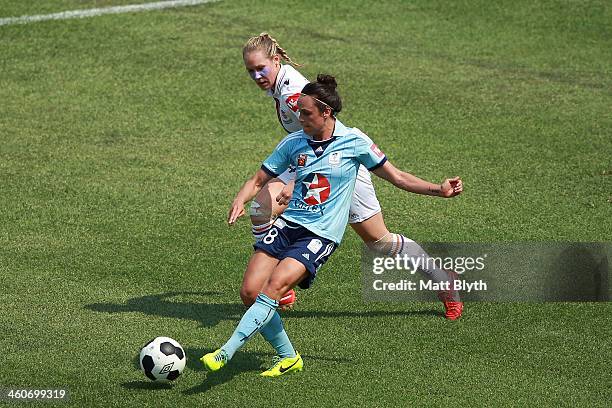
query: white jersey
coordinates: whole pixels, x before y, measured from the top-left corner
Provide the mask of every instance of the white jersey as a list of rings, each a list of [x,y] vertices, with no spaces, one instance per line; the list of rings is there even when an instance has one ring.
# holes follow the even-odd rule
[[[301,130],[302,128],[299,122],[299,115],[297,103],[301,92],[304,86],[310,82],[306,78],[290,65],[282,64],[278,73],[274,89],[268,90],[268,95],[275,99],[277,113],[279,121],[282,127],[289,133]]]

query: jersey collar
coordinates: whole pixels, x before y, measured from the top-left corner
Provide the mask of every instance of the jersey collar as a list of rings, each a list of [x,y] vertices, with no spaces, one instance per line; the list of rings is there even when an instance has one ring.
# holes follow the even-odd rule
[[[272,89],[266,91],[267,95],[267,96],[276,97],[280,97],[281,95],[282,84],[284,80],[287,73],[287,71],[288,65],[282,64],[281,65],[279,71],[277,75],[274,88],[270,88]]]
[[[340,121],[339,121],[336,117],[335,122],[334,130],[330,139],[327,140],[334,140],[338,137],[345,136],[349,134],[350,132],[349,128],[347,127]],[[324,142],[320,142],[314,141],[312,137],[305,132],[304,133],[303,129],[299,131],[303,134],[306,139],[308,139],[314,143],[322,143]]]
[[[333,132],[332,137],[341,136],[345,136],[349,133],[349,129],[340,121],[336,118],[335,126]]]

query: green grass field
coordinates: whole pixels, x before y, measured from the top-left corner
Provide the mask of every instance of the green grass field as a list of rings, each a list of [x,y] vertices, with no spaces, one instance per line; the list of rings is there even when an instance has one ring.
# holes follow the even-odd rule
[[[465,194],[451,201],[406,194],[381,181],[375,181],[388,227],[418,241],[612,241],[612,5],[607,1],[434,1],[254,2],[227,0],[195,7],[0,27],[0,330],[0,387],[69,387],[73,406],[293,406],[297,407],[392,406],[609,406],[612,356],[610,303],[469,303],[460,322],[444,321],[441,303],[367,303],[362,296],[358,237],[349,228],[342,245],[322,270],[313,288],[298,293],[300,303],[285,317],[286,329],[305,360],[305,372],[271,381],[259,377],[260,366],[268,364],[273,351],[261,338],[250,342],[225,370],[208,377],[196,359],[225,342],[243,312],[237,292],[253,241],[247,219],[230,229],[224,219],[235,193],[282,137],[271,100],[254,86],[242,66],[241,46],[249,36],[269,30],[312,79],[319,71],[336,75],[345,107],[340,119],[367,132],[397,166],[431,181],[458,174],[465,180]],[[174,337],[185,347],[189,358],[184,375],[171,387],[155,387],[137,368],[137,354],[146,341],[158,335]],[[137,3],[141,0],[0,1],[0,18]]]

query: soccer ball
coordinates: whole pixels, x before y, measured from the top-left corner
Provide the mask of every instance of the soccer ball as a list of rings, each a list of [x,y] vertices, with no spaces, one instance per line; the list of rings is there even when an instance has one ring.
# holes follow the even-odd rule
[[[186,357],[183,349],[178,342],[168,337],[157,337],[146,344],[141,350],[139,360],[141,369],[148,378],[156,382],[166,382],[174,380],[182,373],[186,363]]]

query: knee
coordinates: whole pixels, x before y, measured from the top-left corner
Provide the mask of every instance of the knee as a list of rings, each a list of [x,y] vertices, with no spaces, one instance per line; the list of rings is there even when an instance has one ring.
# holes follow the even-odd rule
[[[240,296],[242,301],[245,306],[250,307],[255,301],[259,293],[259,291],[246,287],[242,287],[240,291]]]
[[[411,254],[417,252],[417,249],[423,250],[414,241],[399,234],[393,233],[387,233],[381,238],[373,242],[368,242],[366,243],[369,249],[379,254],[390,256],[394,256],[400,253],[404,254],[409,253]]]
[[[270,203],[267,203],[263,200],[256,198],[251,203],[249,213],[252,225],[259,225],[269,223],[272,217],[272,209]]]
[[[256,242],[261,240],[266,235],[274,220],[272,214],[272,209],[269,203],[265,203],[265,200],[260,200],[256,199],[252,201],[250,208],[250,217],[252,225],[252,232]]]
[[[263,292],[267,294],[271,298],[278,300],[290,289],[290,287],[287,281],[281,277],[272,276],[265,286]]]
[[[392,252],[392,248],[394,247],[394,243],[393,234],[387,233],[381,237],[377,239],[369,241],[365,241],[366,245],[372,251],[381,254],[388,254]]]

